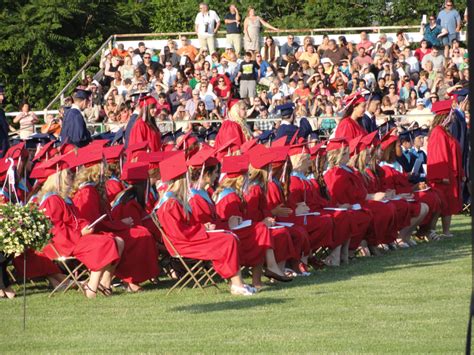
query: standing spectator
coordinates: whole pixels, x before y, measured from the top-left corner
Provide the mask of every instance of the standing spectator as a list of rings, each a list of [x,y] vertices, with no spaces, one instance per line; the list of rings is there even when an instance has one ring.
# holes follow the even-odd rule
[[[277,31],[278,29],[274,27],[268,23],[259,16],[255,15],[255,10],[253,7],[249,7],[247,16],[244,21],[244,50],[247,52],[251,52],[254,57],[255,53],[259,51],[260,47],[259,43],[260,41],[260,30],[262,25],[267,28]]]
[[[194,62],[196,57],[197,56],[199,52],[196,47],[189,43],[187,37],[183,35],[180,39],[181,41],[181,47],[177,50],[177,54],[182,58],[185,56],[186,57],[192,62]],[[183,63],[183,59],[181,59],[180,65],[186,65],[181,63]]]
[[[445,52],[444,54],[447,58],[449,50],[449,47],[454,39],[459,39],[459,33],[462,27],[462,23],[460,15],[458,11],[454,8],[454,4],[452,0],[447,0],[445,3],[445,9],[438,14],[437,21],[442,28],[447,30],[447,35],[443,36],[442,41],[445,48]]]
[[[241,19],[239,12],[234,3],[229,6],[229,12],[225,16],[225,20],[224,20],[226,27],[226,39],[228,44],[234,48],[237,55],[240,55],[242,38],[241,37],[241,27],[240,23]]]
[[[429,47],[436,46],[440,46],[441,44],[440,36],[442,32],[442,27],[438,24],[437,24],[435,15],[430,15],[429,17],[429,21],[426,25],[422,23],[421,28],[421,33],[423,36],[423,40],[427,42],[429,46]]]
[[[274,66],[276,68],[278,65],[277,61],[278,62],[280,55],[280,53],[278,45],[276,45],[272,36],[266,36],[264,44],[261,49],[260,53],[262,56],[263,60]]]
[[[294,40],[294,36],[290,34],[287,38],[287,43],[283,44],[280,51],[281,57],[280,67],[285,67],[288,63],[288,56],[291,55],[295,55],[299,48],[299,46]]]
[[[208,49],[209,53],[215,53],[215,34],[217,33],[220,26],[220,18],[214,10],[209,10],[209,5],[204,3],[200,3],[199,8],[200,12],[196,15],[195,22],[195,31],[198,37],[200,44],[200,50]]]
[[[38,117],[32,112],[30,111],[30,107],[27,102],[23,102],[20,108],[20,113],[13,119],[13,123],[18,124],[18,122],[20,127],[19,130],[19,135],[21,139],[25,139],[35,133],[35,129],[34,125],[39,121]]]
[[[252,105],[253,101],[256,95],[256,86],[257,74],[259,67],[257,63],[252,60],[252,52],[246,52],[244,57],[244,61],[240,65],[240,69],[236,79],[236,81],[240,79],[240,95],[241,99],[249,98]]]

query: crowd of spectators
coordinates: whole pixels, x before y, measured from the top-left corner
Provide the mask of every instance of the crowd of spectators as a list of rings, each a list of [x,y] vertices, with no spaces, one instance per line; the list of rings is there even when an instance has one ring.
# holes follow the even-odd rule
[[[366,92],[372,103],[367,109],[367,115],[381,122],[394,115],[405,115],[408,124],[416,118],[420,124],[429,124],[430,107],[434,101],[448,99],[452,93],[468,87],[469,75],[468,71],[469,55],[460,39],[460,31],[467,19],[466,13],[463,20],[451,1],[447,0],[443,11],[424,17],[421,26],[422,39],[420,43],[411,43],[407,35],[400,31],[393,40],[383,33],[374,41],[366,31],[360,32],[360,41],[353,43],[340,35],[337,40],[324,36],[322,43],[315,43],[313,37],[307,35],[300,44],[293,34],[288,35],[285,43],[277,44],[270,34],[262,38],[260,34],[261,26],[277,30],[249,8],[246,15],[241,15],[236,6],[232,4],[224,18],[227,44],[223,50],[216,49],[215,36],[222,24],[219,15],[205,4],[200,4],[194,27],[201,48],[194,47],[187,36],[180,36],[178,40],[169,39],[163,48],[149,48],[145,42],[140,42],[137,48],[120,45],[104,53],[100,64],[102,77],[87,75],[81,85],[93,92],[85,117],[89,123],[104,122],[113,132],[125,126],[133,111],[134,97],[148,91],[156,100],[156,117],[163,134],[174,128],[170,121],[175,121],[174,129],[193,130],[199,133],[211,129],[211,124],[190,124],[185,121],[221,119],[232,113],[229,109],[234,99],[245,99],[248,105],[247,118],[271,118],[277,115],[276,107],[289,102],[294,103],[296,117],[321,117],[315,129],[337,124],[345,97],[355,92]],[[278,124],[271,121],[252,124],[255,135]]]

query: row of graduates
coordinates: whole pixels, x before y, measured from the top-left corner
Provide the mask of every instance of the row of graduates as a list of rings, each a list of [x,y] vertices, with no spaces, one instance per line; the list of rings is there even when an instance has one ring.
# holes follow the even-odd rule
[[[43,251],[28,251],[27,278],[47,276],[53,286],[64,278],[51,260],[59,255],[76,257],[91,270],[91,278],[85,286],[87,297],[95,297],[97,290],[109,296],[112,276],[120,278],[131,292],[140,290],[139,284],[158,275],[158,254],[167,252],[160,231],[149,216],[156,215],[164,231],[181,254],[187,257],[212,260],[215,269],[224,279],[230,279],[232,294],[253,295],[262,285],[262,274],[280,281],[290,281],[293,274],[307,274],[309,263],[317,267],[319,262],[313,258],[314,252],[327,247],[330,255],[322,262],[330,266],[349,262],[350,252],[356,250],[364,240],[373,254],[378,254],[378,246],[391,244],[397,240],[412,244],[411,235],[417,228],[420,235],[435,236],[434,231],[439,215],[453,212],[457,206],[441,192],[423,183],[412,185],[406,176],[390,166],[399,147],[398,137],[391,132],[380,141],[376,132],[348,140],[341,137],[317,144],[293,137],[289,140],[285,137],[265,146],[253,139],[241,144],[234,137],[217,149],[198,143],[190,133],[181,138],[180,150],[149,152],[147,142],[130,145],[126,150],[120,145],[105,147],[105,141],[95,141],[80,149],[65,145],[55,149],[52,143],[43,147],[36,156],[33,171],[21,145],[12,147],[7,156],[16,162],[18,177],[26,176],[37,181],[31,188],[25,179],[17,179],[15,191],[3,191],[4,201],[14,198],[39,204],[54,224],[52,242]],[[240,274],[240,266],[252,267],[252,285],[245,285]],[[105,213],[106,217],[92,229],[87,227]],[[253,221],[250,226],[236,229],[244,219]],[[21,273],[22,256],[15,259],[15,265]],[[6,177],[9,165],[2,164],[0,170]]]

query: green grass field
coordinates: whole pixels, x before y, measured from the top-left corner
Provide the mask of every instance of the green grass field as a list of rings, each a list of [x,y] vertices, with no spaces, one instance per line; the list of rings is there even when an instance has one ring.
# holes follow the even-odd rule
[[[287,285],[270,285],[256,296],[247,298],[230,296],[225,285],[221,283],[221,291],[210,290],[205,296],[199,290],[187,289],[179,294],[165,295],[170,283],[165,281],[159,287],[152,286],[141,294],[117,294],[110,298],[100,297],[95,300],[88,300],[75,291],[48,299],[46,290],[28,286],[27,307],[27,330],[22,330],[22,298],[11,301],[0,300],[0,353],[34,352],[53,353],[79,352],[84,353],[102,352],[113,353],[137,352],[186,353],[190,352],[213,353],[323,353],[462,353],[464,349],[472,280],[471,271],[471,237],[470,218],[457,216],[454,221],[455,238],[429,243],[424,243],[408,250],[399,250],[378,258],[359,258],[347,266],[314,272],[311,277],[298,279]]]

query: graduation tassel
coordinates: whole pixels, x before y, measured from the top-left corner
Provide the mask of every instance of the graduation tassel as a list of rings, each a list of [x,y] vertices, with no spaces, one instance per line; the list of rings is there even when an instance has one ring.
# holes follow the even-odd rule
[[[145,196],[145,205],[147,205],[149,200],[150,186],[150,181],[149,176],[146,181]]]
[[[284,183],[286,182],[286,170],[287,168],[288,156],[285,160],[284,166],[283,167],[283,171],[281,176],[280,179],[281,182]]]
[[[197,184],[195,185],[195,189],[198,190],[200,189],[201,184],[205,168],[205,163],[204,163],[201,168],[200,174]]]

